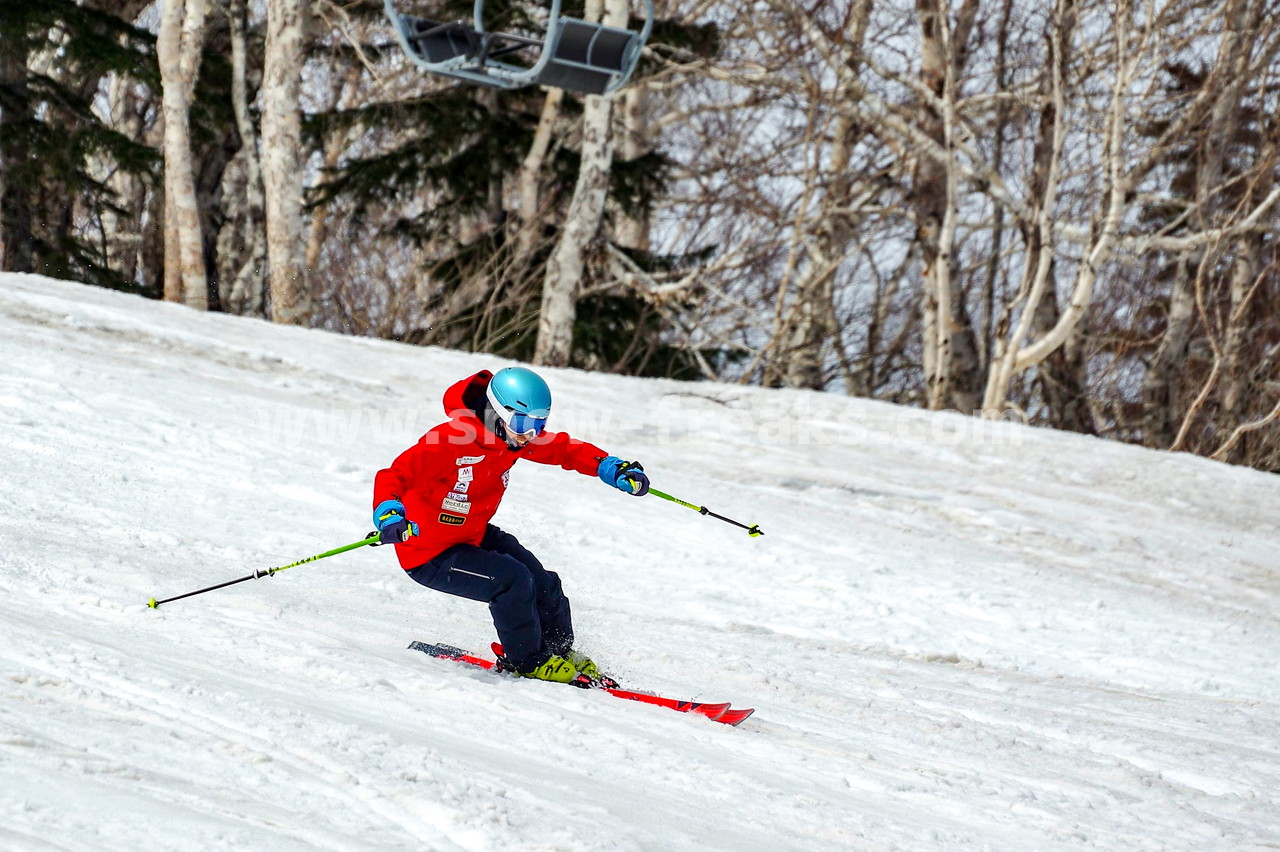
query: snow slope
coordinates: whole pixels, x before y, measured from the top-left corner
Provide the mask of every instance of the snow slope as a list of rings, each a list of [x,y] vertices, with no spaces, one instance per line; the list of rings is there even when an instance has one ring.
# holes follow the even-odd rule
[[[657,487],[765,529],[761,539],[655,498],[633,499],[589,478],[529,463],[518,465],[498,521],[563,575],[582,645],[631,686],[758,709],[739,729],[578,690],[487,675],[405,650],[414,638],[484,650],[493,636],[485,608],[416,587],[386,549],[363,549],[152,610],[144,603],[281,564],[363,537],[372,475],[439,419],[443,388],[494,359],[267,325],[32,276],[0,275],[0,850],[795,850],[1259,850],[1280,847],[1280,558],[1276,552],[1280,478],[1211,462],[1066,435],[819,394],[546,371],[556,397],[556,426],[645,464]]]

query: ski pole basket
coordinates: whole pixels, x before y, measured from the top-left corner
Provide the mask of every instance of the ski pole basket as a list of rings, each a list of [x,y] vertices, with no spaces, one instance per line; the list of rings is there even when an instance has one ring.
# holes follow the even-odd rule
[[[484,0],[475,0],[472,21],[442,22],[398,13],[394,0],[384,0],[384,8],[407,58],[423,70],[472,83],[507,89],[536,85],[556,87],[579,94],[607,95],[623,86],[635,68],[654,23],[653,0],[643,0],[646,9],[644,23],[639,31],[606,26],[560,14],[561,0],[551,0],[545,31],[525,34],[486,31],[484,25]]]

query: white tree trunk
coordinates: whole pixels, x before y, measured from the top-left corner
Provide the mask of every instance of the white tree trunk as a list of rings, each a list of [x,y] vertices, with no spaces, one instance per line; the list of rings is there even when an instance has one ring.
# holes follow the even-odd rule
[[[950,0],[916,0],[920,31],[920,83],[926,93],[918,109],[918,123],[943,151],[940,159],[919,155],[912,173],[913,205],[922,260],[922,349],[927,406],[935,410],[953,406],[967,413],[977,408],[978,399],[971,389],[976,368],[976,344],[964,310],[961,289],[954,273],[953,253],[957,220],[958,173],[957,153],[957,79],[965,64],[977,5],[976,0],[961,2],[953,27]]]
[[[163,88],[165,213],[165,255],[164,300],[181,302],[199,310],[207,310],[207,290],[200,220],[194,179],[189,126],[189,109],[200,64],[205,18],[205,0],[164,0],[157,42],[157,53]]]
[[[584,255],[590,242],[598,233],[607,193],[607,184],[612,162],[611,126],[612,100],[610,96],[589,95],[585,97],[581,168],[560,240],[548,264],[543,290],[539,328],[534,357],[535,363],[553,366],[563,366],[569,364],[576,313],[577,291],[584,274]],[[607,0],[606,26],[625,27],[627,20],[627,0]],[[599,0],[587,4],[587,19],[592,19],[599,14]]]
[[[302,214],[303,188],[301,141],[300,83],[304,59],[305,0],[269,0],[267,7],[267,32],[262,99],[262,160],[272,321],[288,324],[306,324],[310,322],[311,304],[305,278]]]
[[[943,250],[941,235],[951,212],[950,173],[954,158],[947,146],[945,115],[950,92],[948,69],[951,63],[948,53],[949,3],[944,5],[937,0],[917,0],[916,7],[920,28],[921,82],[941,100],[941,109],[926,101],[921,104],[919,122],[946,153],[941,162],[924,156],[917,160],[911,175],[917,233],[922,255],[921,285],[922,295],[922,365],[925,378],[925,395],[928,408],[938,409],[949,394],[950,306],[950,255]],[[936,111],[944,114],[935,118]]]
[[[620,92],[620,124],[622,135],[618,152],[624,162],[633,161],[652,149],[648,131],[649,126],[648,91],[644,85],[631,85]],[[629,248],[647,252],[650,247],[650,224],[648,211],[640,210],[626,213],[620,216],[617,231],[617,243]]]
[[[529,255],[541,231],[541,176],[554,128],[559,119],[564,92],[558,88],[552,88],[547,91],[539,122],[530,149],[522,162],[518,177],[520,230],[518,255],[523,258]]]
[[[258,137],[248,108],[247,49],[244,21],[245,7],[244,0],[232,0],[229,9],[232,62],[232,105],[237,128],[241,141],[240,156],[244,165],[245,185],[240,214],[241,258],[224,299],[224,308],[235,313],[250,315],[262,315],[264,306],[264,281],[268,264],[265,237],[263,231],[265,204],[258,147]]]
[[[926,400],[929,410],[944,409],[952,397],[954,372],[954,316],[953,291],[957,290],[953,281],[953,252],[957,219],[957,170],[954,153],[955,89],[952,72],[953,64],[948,56],[942,100],[944,146],[947,156],[944,166],[943,215],[938,232],[935,260],[931,269],[925,269],[924,281],[926,292],[924,309],[925,335],[932,335],[932,341],[925,340],[924,352],[933,352],[932,365],[926,357]],[[944,44],[950,41],[949,24],[945,11],[938,16]]]

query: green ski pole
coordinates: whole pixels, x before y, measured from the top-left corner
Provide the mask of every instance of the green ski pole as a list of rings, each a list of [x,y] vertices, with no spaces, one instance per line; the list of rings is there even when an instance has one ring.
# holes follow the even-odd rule
[[[747,530],[748,534],[753,537],[762,536],[764,532],[755,524],[747,525],[710,511],[706,507],[695,505],[665,493],[657,489],[650,487],[648,493],[677,504],[697,511],[701,514],[710,516]]]
[[[370,533],[362,540],[293,562],[287,565],[266,569],[257,569],[249,575],[215,585],[160,600],[153,598],[147,603],[152,610],[163,604],[208,592],[264,576],[271,576],[281,571],[362,547],[379,544],[379,535],[376,531]]]

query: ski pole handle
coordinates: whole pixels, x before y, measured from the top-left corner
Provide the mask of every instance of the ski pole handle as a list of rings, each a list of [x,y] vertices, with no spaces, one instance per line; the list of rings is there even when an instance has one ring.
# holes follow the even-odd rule
[[[264,576],[271,576],[284,570],[362,547],[379,544],[379,533],[375,531],[368,534],[364,539],[282,566],[266,569],[256,569],[251,574],[215,585],[160,600],[152,597],[147,605],[154,610],[163,604],[212,591]]]
[[[648,493],[698,512],[703,515],[709,516],[734,525],[746,530],[750,536],[755,537],[765,535],[755,523],[749,526],[711,511],[704,507],[687,502],[650,486]]]

